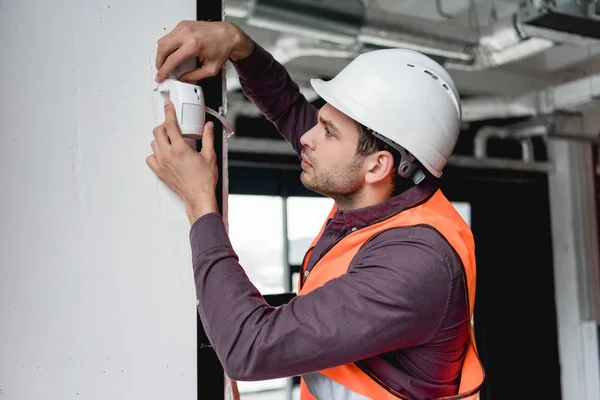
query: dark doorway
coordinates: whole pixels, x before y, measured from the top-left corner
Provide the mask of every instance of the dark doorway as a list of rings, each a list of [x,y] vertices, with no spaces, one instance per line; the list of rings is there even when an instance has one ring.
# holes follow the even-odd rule
[[[486,370],[486,377],[481,394],[481,400],[526,399],[537,398],[551,400],[561,400],[561,392],[555,304],[550,211],[546,173],[534,173],[492,170],[475,170],[448,167],[443,180],[443,189],[450,201],[465,201],[471,203],[471,223],[476,245],[477,269],[477,293],[474,318],[476,338],[480,355]]]

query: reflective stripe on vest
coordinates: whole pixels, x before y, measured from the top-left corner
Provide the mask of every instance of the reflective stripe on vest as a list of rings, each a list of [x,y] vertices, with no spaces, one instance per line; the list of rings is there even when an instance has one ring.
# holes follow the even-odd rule
[[[463,266],[463,272],[466,284],[466,297],[468,302],[469,318],[471,322],[474,308],[476,273],[474,242],[471,229],[441,191],[437,190],[430,198],[403,211],[387,219],[352,232],[337,243],[318,260],[303,284],[300,278],[299,295],[303,295],[346,273],[353,258],[363,245],[381,232],[394,228],[421,225],[429,226],[438,231],[449,243],[459,256]],[[367,398],[380,400],[409,399],[409,397],[396,392],[374,377],[364,372],[353,363],[319,371],[316,376],[303,377],[301,381],[301,400],[325,399],[346,400]],[[459,399],[476,400],[485,374],[477,353],[474,334],[469,323],[471,338],[461,373],[461,378],[458,395],[442,398],[445,399]],[[312,243],[303,263],[302,274],[305,270],[313,248],[321,236],[328,222],[336,211],[334,206],[320,232]],[[337,397],[320,397],[324,393],[334,393]],[[338,389],[341,385],[345,390]]]

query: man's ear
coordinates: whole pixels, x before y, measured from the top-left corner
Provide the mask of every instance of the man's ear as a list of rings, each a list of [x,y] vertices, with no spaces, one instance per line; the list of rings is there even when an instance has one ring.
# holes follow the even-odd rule
[[[387,178],[394,169],[394,159],[392,154],[388,151],[379,151],[367,157],[365,161],[367,172],[365,176],[365,181],[368,183],[377,183]]]

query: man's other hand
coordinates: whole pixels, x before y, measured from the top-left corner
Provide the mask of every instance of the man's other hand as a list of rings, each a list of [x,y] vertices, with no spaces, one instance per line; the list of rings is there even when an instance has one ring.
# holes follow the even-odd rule
[[[185,61],[198,56],[201,63],[201,67],[183,74],[177,78],[185,82],[194,82],[217,75],[229,58],[237,61],[249,56],[252,50],[252,43],[250,38],[235,24],[228,22],[182,21],[170,32],[158,40],[158,47],[156,61],[157,74],[155,80],[160,83],[165,80],[169,74]]]
[[[212,212],[218,212],[215,193],[218,176],[217,158],[214,148],[214,126],[212,122],[205,123],[202,135],[202,149],[199,153],[191,147],[182,136],[178,126],[173,102],[165,101],[165,122],[153,130],[155,139],[151,143],[153,154],[147,157],[146,162],[159,179],[172,189],[186,203],[186,210],[191,223],[203,215]]]

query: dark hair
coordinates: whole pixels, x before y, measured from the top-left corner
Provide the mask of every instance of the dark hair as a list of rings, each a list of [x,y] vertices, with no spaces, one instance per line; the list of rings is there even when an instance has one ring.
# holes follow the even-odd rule
[[[391,153],[394,160],[393,185],[391,193],[391,196],[398,195],[414,185],[413,180],[404,178],[397,173],[397,170],[401,160],[401,155],[399,151],[372,134],[372,130],[365,126],[359,123],[357,123],[359,127],[359,139],[357,149],[357,156],[365,157],[379,151],[387,151]],[[415,160],[414,161],[425,174],[428,180],[430,177],[430,173]]]

